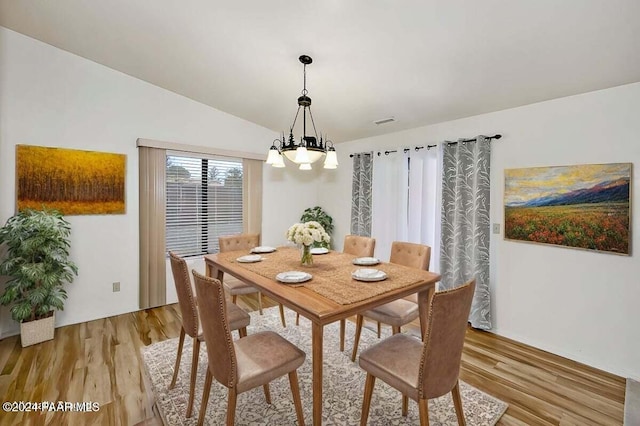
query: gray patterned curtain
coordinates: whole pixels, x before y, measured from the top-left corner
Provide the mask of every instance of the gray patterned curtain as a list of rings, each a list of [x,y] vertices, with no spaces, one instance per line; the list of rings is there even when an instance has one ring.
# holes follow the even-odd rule
[[[491,142],[483,136],[478,136],[475,141],[469,142],[443,143],[442,224],[441,247],[441,287],[448,289],[458,286],[475,277],[476,281],[476,289],[469,319],[473,327],[487,330],[491,328],[489,282],[490,200],[490,162]]]
[[[353,154],[353,170],[352,193],[351,223],[350,234],[365,236],[371,236],[372,175],[372,166],[373,152]]]

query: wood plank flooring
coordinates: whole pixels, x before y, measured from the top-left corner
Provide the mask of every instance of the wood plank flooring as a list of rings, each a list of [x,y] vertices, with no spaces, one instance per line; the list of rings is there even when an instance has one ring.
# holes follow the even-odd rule
[[[64,401],[75,402],[92,401],[100,404],[100,411],[87,413],[54,412],[8,413],[0,410],[0,425],[133,425],[155,417],[144,380],[139,352],[142,346],[179,336],[180,315],[176,304],[55,329],[55,340],[21,349],[19,335],[0,340],[0,392],[3,401]],[[463,380],[507,402],[510,406],[498,425],[622,425],[625,387],[624,379],[486,332],[468,329],[460,374]],[[239,305],[248,311],[257,309],[257,300],[252,296],[239,297]],[[264,308],[276,305],[264,296]]]

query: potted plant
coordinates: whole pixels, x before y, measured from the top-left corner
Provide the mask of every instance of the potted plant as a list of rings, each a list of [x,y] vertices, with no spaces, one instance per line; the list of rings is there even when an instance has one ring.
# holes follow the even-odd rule
[[[332,217],[325,212],[319,205],[314,207],[305,209],[301,217],[300,222],[305,223],[305,222],[314,221],[320,223],[324,229],[326,233],[330,236],[332,235],[333,227],[333,221]],[[314,242],[312,247],[323,247],[330,248],[330,242],[319,241],[321,242]]]
[[[67,294],[63,287],[65,283],[70,283],[77,274],[77,267],[69,258],[69,248],[70,224],[63,218],[62,214],[54,210],[37,210],[25,209],[10,218],[0,230],[0,244],[6,244],[6,257],[0,264],[0,274],[9,277],[4,292],[0,297],[0,303],[5,306],[11,306],[10,311],[13,319],[21,323],[21,341],[23,347],[53,339],[55,320],[55,310],[62,310]]]

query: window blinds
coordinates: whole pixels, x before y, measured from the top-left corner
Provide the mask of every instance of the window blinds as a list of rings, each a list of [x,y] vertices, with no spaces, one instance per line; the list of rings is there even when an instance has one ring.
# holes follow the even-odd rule
[[[174,252],[180,256],[198,256],[219,251],[218,239],[220,235],[240,234],[243,230],[243,163],[241,159],[197,155],[173,154],[168,151],[166,159],[166,249]]]

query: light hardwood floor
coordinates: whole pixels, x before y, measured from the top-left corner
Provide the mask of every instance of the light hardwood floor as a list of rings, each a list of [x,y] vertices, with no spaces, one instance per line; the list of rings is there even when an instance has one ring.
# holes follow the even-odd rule
[[[54,340],[23,349],[18,336],[0,340],[0,392],[3,401],[64,401],[75,402],[90,401],[100,403],[100,410],[92,413],[51,412],[11,413],[0,412],[0,425],[67,425],[132,425],[155,416],[145,387],[139,353],[140,347],[180,335],[180,318],[177,304],[59,328]],[[469,329],[466,339],[461,374],[463,380],[507,402],[510,406],[498,425],[622,425],[625,384],[624,379],[486,332]],[[247,310],[257,310],[256,301],[252,296],[244,296],[238,303]],[[276,305],[265,296],[263,302],[264,308]]]

